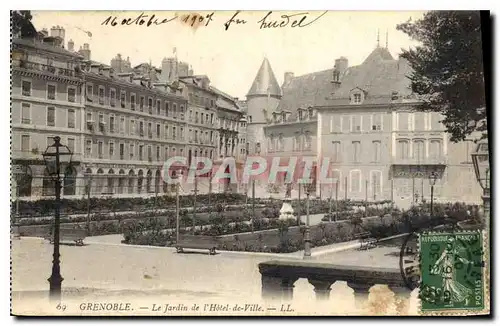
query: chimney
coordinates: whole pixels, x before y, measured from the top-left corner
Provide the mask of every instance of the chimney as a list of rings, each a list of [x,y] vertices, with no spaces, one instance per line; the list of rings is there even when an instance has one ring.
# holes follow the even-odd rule
[[[73,52],[74,52],[74,43],[72,39],[71,38],[68,42],[67,49],[68,51]]]
[[[110,67],[103,67],[102,70],[102,75],[106,77],[110,77]]]
[[[342,56],[342,57],[339,58],[335,60],[335,64],[334,69],[335,70],[339,72],[340,76],[347,70],[348,66],[348,60],[347,58]]]
[[[47,29],[45,28],[43,28],[40,33],[42,33],[44,37],[48,37],[49,35],[49,33]]]
[[[84,43],[83,46],[83,50],[81,47],[79,51],[79,52],[84,58],[84,60],[90,60],[91,58],[91,51],[88,43]]]
[[[287,86],[291,81],[294,77],[294,73],[292,72],[285,72],[284,75],[284,81],[283,86]]]

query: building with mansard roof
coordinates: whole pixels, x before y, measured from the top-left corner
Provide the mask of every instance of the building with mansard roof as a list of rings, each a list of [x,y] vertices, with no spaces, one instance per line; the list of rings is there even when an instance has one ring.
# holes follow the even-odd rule
[[[439,176],[435,188],[434,197],[436,201],[453,201],[478,202],[480,191],[474,177],[470,154],[473,148],[472,139],[456,144],[450,142],[440,114],[432,112],[419,112],[414,109],[420,103],[411,90],[409,77],[411,68],[406,60],[393,57],[386,47],[377,46],[360,65],[349,66],[347,57],[337,58],[332,68],[295,77],[293,72],[285,72],[283,84],[279,87],[268,59],[264,60],[251,86],[247,97],[248,113],[248,137],[251,142],[250,153],[281,157],[285,165],[290,156],[316,156],[319,162],[324,156],[330,159],[329,175],[338,181],[332,184],[317,185],[316,196],[376,201],[390,199],[403,208],[424,200],[430,201],[429,175],[435,171]],[[296,186],[291,196],[297,196]]]

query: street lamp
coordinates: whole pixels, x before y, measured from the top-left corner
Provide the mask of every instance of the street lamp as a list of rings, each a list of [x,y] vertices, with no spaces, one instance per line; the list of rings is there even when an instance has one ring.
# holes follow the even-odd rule
[[[430,207],[430,211],[431,219],[433,216],[433,201],[434,187],[438,178],[438,174],[435,172],[431,172],[429,177],[429,181],[431,186],[431,198]]]
[[[60,166],[69,167],[70,163],[71,163],[72,153],[68,147],[60,143],[60,136],[54,137],[54,144],[47,147],[46,151],[42,154],[44,159],[48,174],[54,182],[55,190],[55,208],[54,235],[53,245],[54,243],[53,255],[52,274],[48,280],[50,284],[50,289],[49,293],[50,299],[59,301],[61,297],[61,286],[63,279],[60,273],[60,255],[59,251],[60,239],[60,198],[62,185],[61,180],[61,170],[64,171]]]
[[[92,173],[86,172],[84,172],[84,176],[86,181],[86,187],[85,185],[86,190],[87,200],[87,233],[90,237],[90,230],[91,220],[90,216],[91,210],[91,187],[92,177]]]
[[[310,224],[309,205],[310,193],[314,191],[314,185],[315,184],[311,183],[310,184],[306,184],[304,185],[306,197],[306,224],[304,238],[304,258],[310,258],[311,256],[311,249],[310,228]]]
[[[487,221],[489,219],[490,209],[490,171],[489,156],[488,143],[487,139],[482,141],[478,142],[476,149],[471,155],[475,173],[476,178],[483,190],[483,195],[482,195],[484,210],[484,217]]]

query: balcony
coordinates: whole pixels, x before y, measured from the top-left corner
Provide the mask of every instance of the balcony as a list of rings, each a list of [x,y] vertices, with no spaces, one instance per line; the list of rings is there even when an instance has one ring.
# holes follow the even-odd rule
[[[392,164],[395,165],[447,165],[447,158],[443,156],[444,157],[438,157],[416,158],[392,158]]]
[[[308,261],[298,261],[272,261],[264,262],[259,264],[259,270],[261,274],[262,290],[261,294],[264,299],[290,301],[293,297],[293,292],[294,284],[298,279],[305,278],[314,288],[317,300],[325,300],[329,299],[332,285],[338,281],[345,281],[349,287],[354,290],[355,295],[367,295],[369,290],[373,285],[382,284],[387,285],[396,295],[408,298],[412,292],[407,287],[399,269],[395,268],[348,266]]]
[[[49,65],[31,62],[26,60],[20,60],[19,65],[20,68],[31,70],[39,71],[41,72],[63,77],[82,78],[83,74],[74,70],[64,68],[56,67]]]

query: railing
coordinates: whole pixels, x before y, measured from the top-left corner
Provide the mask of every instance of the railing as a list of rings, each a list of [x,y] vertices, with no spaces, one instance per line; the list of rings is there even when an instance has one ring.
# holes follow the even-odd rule
[[[310,284],[314,286],[314,290],[317,299],[324,300],[329,298],[331,287],[336,281],[345,281],[349,287],[354,290],[355,295],[366,295],[372,286],[378,284],[383,284],[388,285],[391,290],[400,296],[409,297],[411,292],[407,287],[398,268],[387,268],[371,267],[349,266],[297,260],[298,261],[272,261],[264,262],[259,264],[259,270],[261,274],[262,286],[262,295],[263,299],[292,300],[294,284],[298,279],[306,278]]]
[[[35,70],[43,72],[50,73],[55,75],[69,77],[78,78],[82,78],[82,73],[77,71],[65,68],[55,67],[54,66],[37,63],[32,62],[24,60],[21,60],[19,66],[20,67],[26,69]]]
[[[445,157],[428,157],[426,158],[393,158],[392,160],[392,164],[405,165],[446,165],[447,163],[447,158]]]

